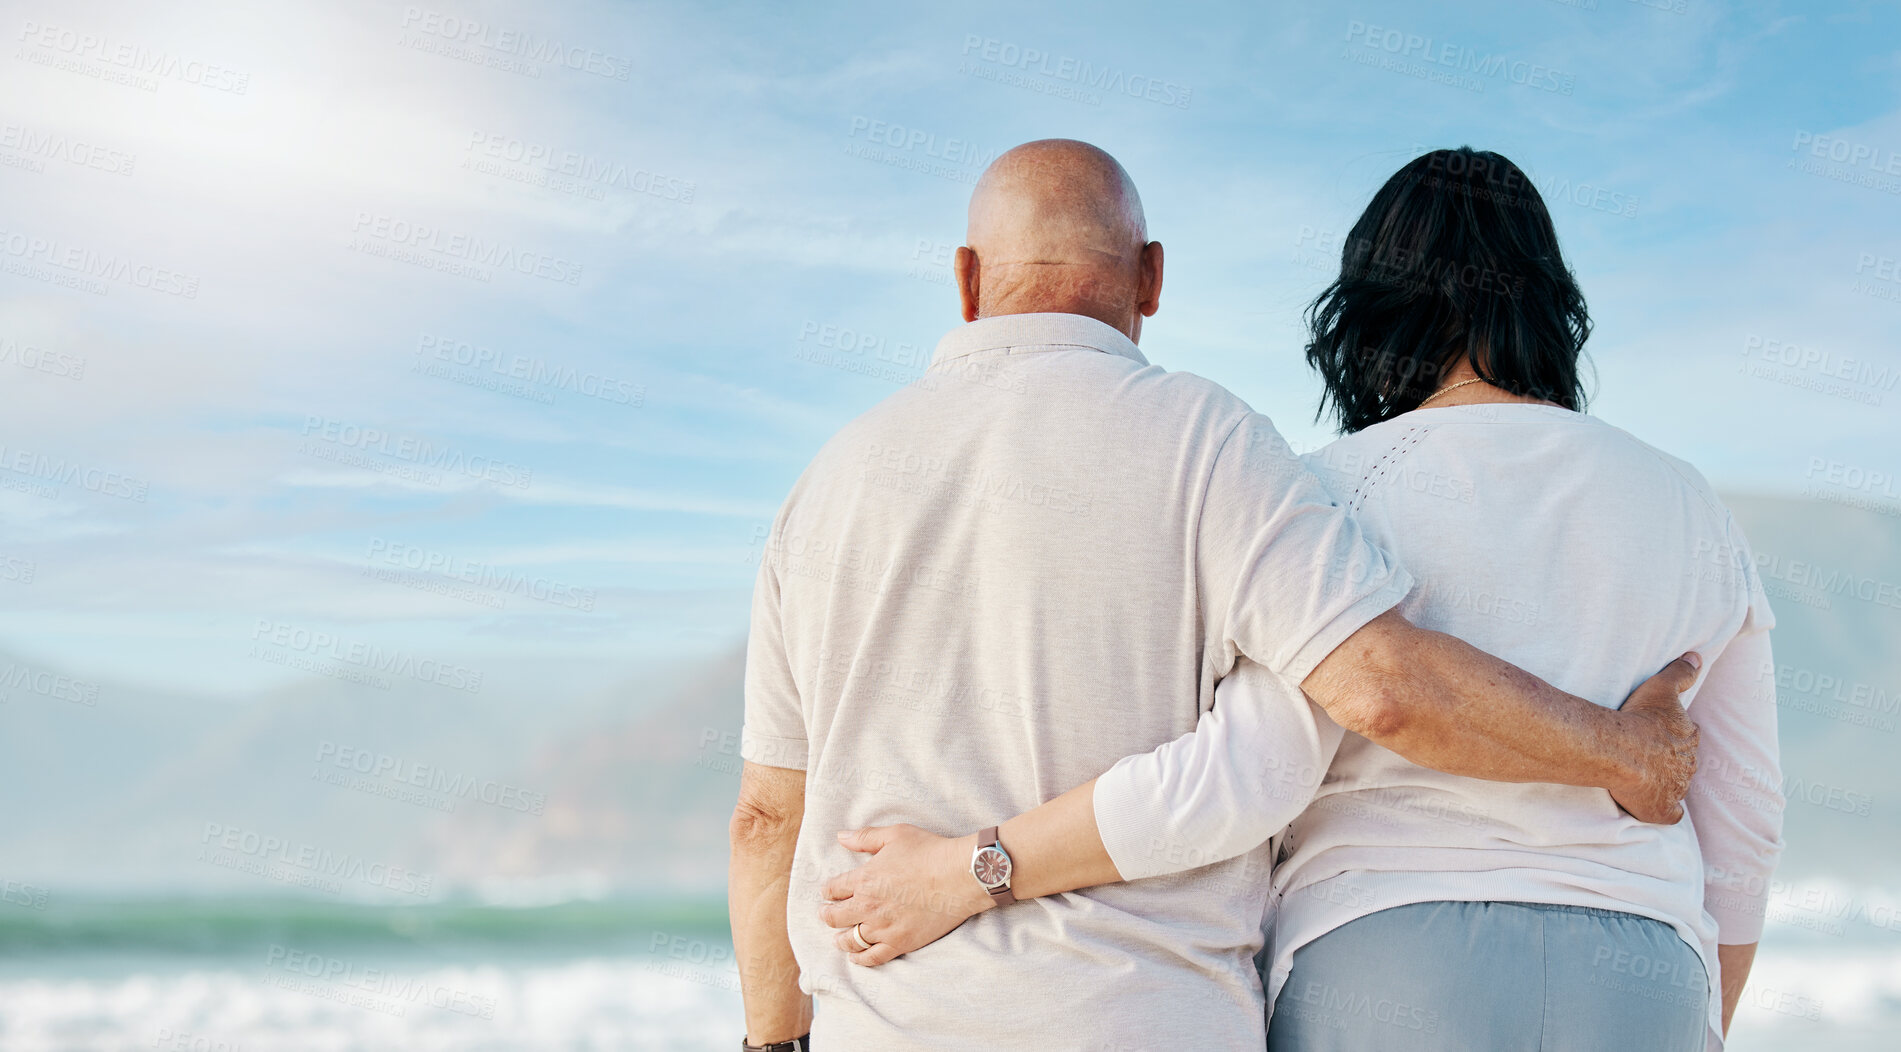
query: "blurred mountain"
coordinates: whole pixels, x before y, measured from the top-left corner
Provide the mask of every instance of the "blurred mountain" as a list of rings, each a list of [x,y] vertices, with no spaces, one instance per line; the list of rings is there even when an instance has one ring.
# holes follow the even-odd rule
[[[547,793],[547,812],[537,820],[519,821],[494,808],[469,808],[431,828],[431,854],[442,871],[467,880],[479,877],[524,878],[567,873],[599,873],[616,887],[695,889],[719,893],[725,886],[728,820],[738,789],[738,735],[742,719],[744,650],[740,647],[694,672],[672,696],[637,717],[583,730],[541,749],[515,780]]]
[[[1778,620],[1773,633],[1785,788],[1822,801],[1836,790],[1833,806],[1791,799],[1785,819],[1786,848],[1779,876],[1827,875],[1893,887],[1901,867],[1901,554],[1901,518],[1822,502],[1759,496],[1725,497],[1746,533]]]
[[[491,683],[473,693],[395,678],[380,689],[325,676],[240,699],[192,697],[129,684],[101,683],[90,706],[21,688],[0,691],[0,767],[5,768],[9,818],[0,824],[0,877],[63,888],[109,891],[224,889],[263,894],[292,890],[283,883],[209,864],[199,857],[209,825],[233,828],[373,864],[401,866],[454,885],[496,872],[545,877],[565,868],[515,855],[503,866],[496,845],[522,827],[558,822],[576,806],[591,807],[594,786],[558,779],[571,742],[586,752],[593,736],[665,711],[692,718],[675,694],[684,669],[661,669],[558,706]],[[0,651],[0,681],[11,668],[27,670],[29,684],[66,671],[42,661]],[[460,854],[437,849],[478,830],[484,840]],[[343,896],[387,897],[370,884],[345,882]],[[545,797],[539,817],[524,808],[532,793]],[[603,786],[603,806],[612,807],[619,790]],[[737,679],[729,703],[737,726]],[[642,823],[641,811],[631,810],[623,821]],[[603,870],[577,857],[577,870]]]

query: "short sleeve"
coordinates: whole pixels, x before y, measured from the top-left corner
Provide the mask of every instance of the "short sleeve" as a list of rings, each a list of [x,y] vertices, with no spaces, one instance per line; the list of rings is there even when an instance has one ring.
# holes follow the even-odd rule
[[[790,664],[782,617],[780,584],[770,544],[755,583],[746,659],[741,758],[760,765],[802,770],[807,766],[808,739],[801,699]]]
[[[1197,572],[1210,642],[1221,639],[1227,650],[1223,673],[1242,654],[1298,685],[1328,654],[1369,621],[1398,604],[1412,588],[1412,579],[1391,555],[1369,541],[1348,511],[1334,501],[1319,478],[1298,458],[1266,417],[1251,413],[1227,436],[1211,470],[1197,532]]]

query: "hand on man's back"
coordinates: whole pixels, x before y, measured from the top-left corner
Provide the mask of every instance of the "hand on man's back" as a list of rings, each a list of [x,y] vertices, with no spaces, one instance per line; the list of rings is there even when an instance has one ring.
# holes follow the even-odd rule
[[[1680,696],[1696,682],[1701,658],[1690,653],[1672,663],[1634,690],[1619,711],[1641,721],[1647,741],[1645,748],[1632,758],[1637,775],[1630,789],[1611,792],[1620,807],[1640,821],[1674,825],[1683,815],[1682,801],[1687,795],[1696,768],[1699,732],[1682,705]]]

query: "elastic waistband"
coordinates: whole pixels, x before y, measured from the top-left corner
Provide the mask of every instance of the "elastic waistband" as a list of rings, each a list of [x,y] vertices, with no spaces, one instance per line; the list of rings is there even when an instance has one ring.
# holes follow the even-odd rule
[[[1518,907],[1531,910],[1551,912],[1564,912],[1588,915],[1611,919],[1624,919],[1646,921],[1654,921],[1650,918],[1630,912],[1575,905],[1501,900],[1466,903],[1470,905],[1497,905]]]

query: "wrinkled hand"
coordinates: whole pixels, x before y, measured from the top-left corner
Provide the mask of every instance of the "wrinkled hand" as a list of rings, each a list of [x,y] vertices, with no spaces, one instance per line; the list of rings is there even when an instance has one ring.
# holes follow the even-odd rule
[[[833,943],[857,965],[877,966],[936,941],[974,914],[994,905],[970,871],[970,858],[976,846],[975,834],[955,839],[940,837],[912,825],[894,825],[838,834],[841,845],[872,856],[860,867],[831,879],[823,889],[830,902],[820,909],[820,920],[836,930]],[[871,949],[861,951],[850,930],[856,924]]]
[[[1674,825],[1683,815],[1682,803],[1696,769],[1699,732],[1683,710],[1679,696],[1695,682],[1702,660],[1695,653],[1684,655],[1638,687],[1619,710],[1634,719],[1636,745],[1631,755],[1635,770],[1631,786],[1611,792],[1618,805],[1639,821]]]

